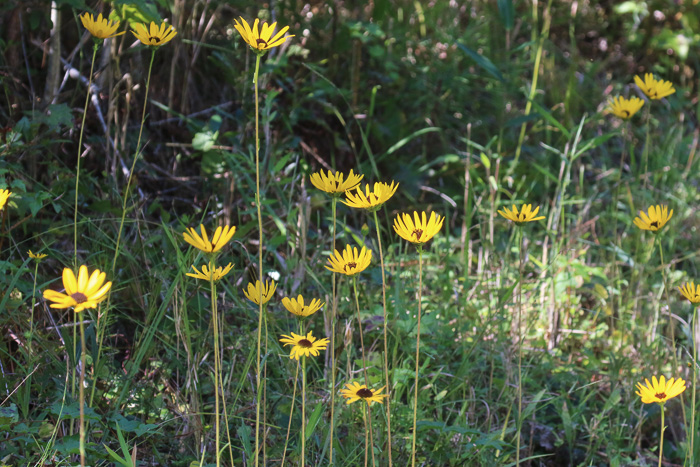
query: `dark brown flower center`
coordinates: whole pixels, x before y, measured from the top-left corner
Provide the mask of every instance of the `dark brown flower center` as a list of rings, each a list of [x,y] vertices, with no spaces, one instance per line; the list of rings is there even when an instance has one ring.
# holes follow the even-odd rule
[[[362,398],[369,398],[373,396],[373,395],[372,391],[367,388],[362,388],[357,391],[356,395]]]
[[[624,109],[622,109],[622,113],[624,114],[625,118],[628,118],[630,116],[630,112],[628,110]]]
[[[344,270],[346,273],[349,267],[351,270],[357,267],[357,263],[353,262],[349,262],[351,263],[347,263],[344,267]]]
[[[257,46],[259,47],[261,44],[266,47],[268,44],[268,42],[260,38],[259,37],[256,41]]]
[[[161,39],[157,36],[149,36],[149,42],[156,45],[160,43]]]
[[[655,394],[655,397],[658,399],[662,399],[666,398],[666,394],[663,392]]]
[[[654,221],[650,223],[650,226],[656,228],[660,227],[659,226],[659,222],[658,221]]]
[[[415,229],[412,233],[413,236],[415,236],[417,241],[421,239],[423,232],[423,230],[421,229]]]
[[[298,341],[297,345],[304,348],[311,348],[313,345],[311,341],[307,339],[302,339]]]
[[[85,303],[88,299],[86,295],[80,292],[75,293],[70,296],[75,300],[77,304]]]

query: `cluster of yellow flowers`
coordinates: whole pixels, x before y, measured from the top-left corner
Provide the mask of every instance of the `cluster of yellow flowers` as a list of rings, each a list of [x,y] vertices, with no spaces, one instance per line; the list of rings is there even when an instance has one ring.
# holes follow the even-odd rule
[[[651,100],[659,100],[676,92],[671,82],[660,80],[656,80],[651,73],[646,73],[643,80],[638,76],[634,76],[635,83],[642,92]],[[627,120],[633,117],[644,105],[644,100],[638,97],[633,97],[629,99],[620,96],[614,97],[610,105],[610,110],[618,117]]]

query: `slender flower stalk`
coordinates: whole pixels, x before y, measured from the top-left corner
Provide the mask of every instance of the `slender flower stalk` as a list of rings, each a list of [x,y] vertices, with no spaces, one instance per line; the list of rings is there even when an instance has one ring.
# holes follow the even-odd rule
[[[307,357],[303,357],[302,362],[302,419],[301,442],[302,449],[301,464],[303,466],[305,466],[305,451],[306,429],[306,365]]]
[[[289,358],[298,360],[303,357],[302,364],[302,428],[301,435],[302,457],[301,465],[305,465],[305,459],[306,417],[305,413],[306,397],[306,359],[310,356],[315,357],[319,355],[319,351],[327,348],[328,342],[328,338],[318,339],[312,336],[311,330],[304,336],[302,325],[300,321],[300,334],[291,333],[291,335],[282,335],[280,341],[286,346],[291,344],[292,348]]]
[[[386,383],[387,393],[386,395],[387,399],[386,409],[387,423],[387,446],[389,467],[393,466],[392,451],[391,409],[391,392],[392,386],[389,371],[389,366],[388,361],[389,357],[388,344],[388,322],[386,298],[386,279],[380,231],[376,209],[373,213],[377,237],[378,246],[380,257],[380,263],[382,279],[382,293],[383,315],[383,329],[384,351],[384,375]]]
[[[422,295],[422,244],[418,244],[419,264],[419,278],[418,299],[417,328],[416,344],[415,365],[414,392],[413,415],[413,433],[411,458],[412,460],[411,465],[415,467],[416,442],[417,438],[417,412],[418,390],[418,385],[420,362],[420,339],[421,325]]]
[[[259,69],[261,58],[261,54],[257,54],[254,75],[255,113],[255,156],[256,178],[256,205],[258,225],[258,243],[259,247],[258,256],[258,273],[260,278],[264,277],[263,274],[263,238],[260,193],[260,172],[259,153],[260,149],[259,130],[259,99],[258,92]],[[257,340],[256,385],[258,399],[256,403],[255,444],[255,466],[259,467],[260,432],[260,402],[259,398],[261,391],[261,373],[260,369],[261,357],[261,333],[263,314],[262,289],[261,288],[259,299],[259,314]]]
[[[74,215],[74,252],[73,263],[74,267],[77,267],[77,238],[78,236],[77,229],[78,206],[80,171],[80,164],[84,131],[87,112],[92,84],[94,65],[96,54],[99,48],[99,43],[96,39],[93,45],[93,53],[91,61],[91,65],[86,93],[79,137],[77,158],[76,167],[75,192]]]
[[[330,391],[331,395],[330,406],[330,426],[329,435],[330,439],[329,460],[329,465],[333,465],[333,453],[335,413],[334,411],[335,405],[336,366],[335,349],[336,320],[337,312],[337,285],[336,274],[332,274],[332,295],[331,320],[331,351],[330,355],[331,363],[331,384]],[[331,251],[335,251],[336,239],[336,228],[337,216],[336,212],[337,206],[338,196],[332,197],[332,246]]]
[[[27,255],[34,260],[35,266],[34,276],[33,280],[32,301],[31,307],[30,326],[30,330],[28,342],[29,351],[32,353],[32,343],[34,335],[33,328],[34,330],[34,319],[33,321],[34,314],[34,310],[36,302],[36,280],[38,272],[38,266],[41,260],[48,256],[45,254],[36,254],[29,250]]]
[[[259,306],[263,306],[262,312],[264,332],[264,350],[263,354],[267,356],[268,350],[267,302],[274,296],[277,284],[273,281],[262,284],[260,280],[256,280],[255,285],[249,283],[246,291],[244,288],[244,295],[251,301]],[[257,397],[261,402],[263,410],[263,426],[266,426],[266,384],[257,387],[258,390]],[[266,430],[263,428],[263,438],[262,442],[263,458],[263,465],[266,465]],[[267,360],[263,365],[263,381],[267,381]]]
[[[220,354],[219,331],[218,304],[215,279],[214,274],[210,274],[209,276],[211,303],[214,340],[214,362],[215,366],[214,371],[215,401],[215,433],[216,463],[217,467],[221,466],[220,461],[220,398],[219,394],[220,386],[220,373],[221,369]],[[209,262],[209,270],[213,272],[217,270],[214,256],[212,255]]]
[[[524,338],[522,324],[522,299],[523,269],[525,258],[524,233],[519,228],[519,274],[517,303],[518,315],[518,382],[517,389],[518,411],[518,418],[516,424],[516,465],[520,465],[520,453],[522,418],[522,347]],[[540,208],[538,205],[533,211],[531,204],[524,204],[519,211],[514,204],[511,209],[506,208],[497,212],[503,217],[514,223],[517,227],[521,228],[528,223],[544,219],[544,216],[537,216]]]
[[[216,463],[217,467],[221,465],[220,444],[220,400],[225,398],[220,393],[220,388],[223,392],[223,387],[221,375],[221,353],[219,321],[216,282],[224,277],[234,266],[230,263],[224,268],[216,266],[216,257],[218,253],[231,239],[236,231],[236,227],[227,225],[216,227],[210,240],[204,226],[200,224],[200,234],[192,227],[187,228],[183,235],[183,240],[187,243],[205,253],[208,257],[208,265],[203,265],[200,272],[193,264],[194,273],[189,273],[185,275],[202,280],[207,280],[210,285],[210,293],[212,316],[212,322],[214,338],[214,375],[215,399],[215,429]],[[232,451],[230,447],[230,436],[227,422],[226,426],[230,457],[232,458]],[[224,401],[224,411],[226,410]]]
[[[288,424],[283,451],[283,457],[281,463],[281,467],[284,467],[286,456],[289,437],[291,429],[291,426],[294,408],[296,401],[296,394],[300,364],[301,363],[297,362],[295,375],[293,389],[292,399],[290,407],[289,419]]]
[[[358,186],[364,175],[360,174],[354,174],[352,169],[347,177],[341,172],[334,172],[329,169],[327,175],[321,170],[310,176],[310,181],[316,188],[329,194],[332,200],[332,220],[331,243],[331,251],[335,251],[336,245],[337,229],[336,231],[337,216],[336,212],[338,198],[348,190],[350,190]],[[336,316],[337,312],[336,275],[332,275],[332,289],[331,326],[331,352],[330,356],[331,364],[331,374],[330,393],[331,397],[330,408],[330,424],[329,437],[330,441],[329,458],[329,465],[333,465],[333,452],[335,419],[334,415],[335,401],[335,384],[336,373],[335,344]]]
[[[104,300],[113,282],[105,282],[106,274],[97,269],[89,275],[87,266],[81,265],[77,278],[69,268],[64,268],[62,278],[65,294],[49,289],[45,290],[43,294],[44,299],[53,302],[49,307],[62,309],[73,307],[76,314],[88,308],[95,308]],[[85,426],[85,400],[84,387],[86,368],[86,348],[83,319],[79,319],[81,342],[81,366],[79,388],[80,420],[79,449],[82,467],[86,466],[85,443],[86,439]]]
[[[659,100],[676,92],[672,83],[664,80],[656,80],[652,73],[646,73],[643,80],[638,76],[634,76],[635,83],[642,92],[651,100]],[[648,160],[650,141],[650,106],[647,106],[645,114],[646,126],[646,140],[643,154],[644,170],[644,182],[643,186],[645,190],[648,183]]]
[[[663,440],[665,428],[665,422],[664,407],[666,402],[670,399],[682,394],[686,388],[686,384],[684,380],[680,378],[677,379],[671,378],[667,381],[663,375],[658,379],[653,375],[651,384],[648,379],[645,379],[646,386],[638,382],[636,394],[640,396],[643,404],[655,403],[659,404],[661,411],[661,420],[659,450],[658,467],[662,467],[663,451]]]
[[[700,284],[696,287],[693,281],[678,287],[681,294],[691,303],[693,308],[692,325],[690,334],[693,345],[693,357],[692,361],[693,377],[692,382],[697,383],[697,341],[696,337],[697,323],[697,309],[700,302]],[[691,387],[692,391],[691,412],[690,445],[688,452],[689,465],[694,465],[694,449],[695,427],[696,395],[696,388],[694,383]]]
[[[416,343],[415,366],[413,417],[413,432],[411,457],[412,466],[415,467],[416,442],[417,438],[417,413],[418,391],[420,360],[420,344],[422,301],[422,261],[423,245],[429,241],[438,233],[442,226],[445,218],[435,214],[434,212],[428,217],[426,212],[419,213],[415,211],[413,217],[409,214],[398,215],[394,220],[393,228],[397,234],[405,240],[416,245],[419,256],[419,276],[418,299],[417,328]]]
[[[366,386],[369,386],[369,380],[367,371],[367,367],[362,324],[360,313],[359,301],[357,287],[357,274],[352,276],[353,280],[353,288],[356,307],[357,319],[359,330],[363,372]],[[372,430],[371,420],[366,420],[365,430],[367,433],[367,425],[369,425],[369,438],[373,444],[374,440]],[[369,443],[366,438],[366,449],[371,449],[372,458],[372,465],[375,465],[374,449],[369,448]],[[365,466],[367,463],[367,453],[365,453]]]
[[[524,254],[524,235],[520,228],[519,233],[520,238],[519,245],[519,265],[518,269],[519,273],[518,292],[518,331],[519,335],[518,342],[518,392],[517,396],[518,400],[518,419],[516,425],[517,436],[516,447],[516,465],[520,465],[520,448],[521,440],[522,418],[522,350],[523,340],[522,315],[522,288],[523,276]]]
[[[150,82],[155,54],[157,47],[151,47],[151,56],[147,76],[143,107],[139,132],[136,149],[127,181],[122,202],[122,211],[111,269],[112,276],[116,269],[116,265],[119,254],[120,245],[125,219],[129,192],[136,161],[140,153],[143,127],[146,119],[146,112]],[[98,351],[94,367],[98,367],[104,338],[105,329],[107,322],[107,314],[110,310],[111,298],[111,292],[107,298],[107,304],[101,320],[98,315],[97,331],[96,332],[97,336]],[[94,398],[96,387],[96,378],[93,382],[90,399]]]
[[[260,150],[259,129],[259,69],[262,56],[270,49],[284,44],[293,35],[285,35],[290,27],[284,27],[273,36],[276,24],[263,23],[259,29],[259,19],[255,20],[252,27],[240,16],[240,22],[236,19],[234,27],[256,55],[255,69],[253,78],[255,107],[255,155],[256,177],[256,207],[258,222],[259,243],[258,266],[258,276],[263,279],[263,254],[264,250],[260,195],[260,169],[259,154]],[[259,298],[259,311],[257,343],[256,378],[256,387],[257,391],[255,433],[255,448],[254,465],[258,467],[260,462],[259,456],[260,446],[260,418],[261,370],[261,357],[260,353],[262,336],[263,314],[262,289]]]

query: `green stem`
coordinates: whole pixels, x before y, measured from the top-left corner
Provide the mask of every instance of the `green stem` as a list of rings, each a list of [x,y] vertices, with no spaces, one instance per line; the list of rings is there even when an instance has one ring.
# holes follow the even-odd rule
[[[642,175],[644,176],[643,189],[646,190],[648,181],[647,172],[648,174],[648,160],[650,141],[650,100],[647,106],[646,104],[646,137],[644,151],[643,156],[644,166],[644,170]]]
[[[696,395],[696,391],[695,387],[697,379],[697,352],[696,335],[695,337],[697,322],[697,306],[693,305],[693,318],[692,323],[691,336],[693,343],[693,380],[690,386],[692,391],[691,420],[691,427],[690,434],[691,432],[690,445],[690,465],[694,465],[694,447],[695,425]]]
[[[306,398],[306,363],[307,357],[304,355],[302,363],[302,420],[301,443],[302,449],[301,466],[305,466],[305,449],[306,427],[306,418],[305,414]]]
[[[81,344],[81,366],[79,386],[80,417],[79,444],[79,449],[81,461],[81,467],[85,467],[85,429],[84,404],[85,400],[84,389],[84,383],[86,368],[86,346],[83,319],[79,320]]]
[[[145,122],[148,97],[151,75],[156,49],[157,48],[153,47],[147,77],[146,87],[141,121],[136,149],[127,181],[123,199],[122,212],[118,234],[112,266],[112,274],[113,274],[116,266],[116,262],[119,254],[119,248],[126,212],[126,207],[128,200],[128,195],[132,180],[136,162],[140,153],[143,127]]]
[[[368,389],[370,386],[367,369],[362,323],[360,315],[360,311],[358,294],[357,287],[357,275],[353,275],[353,283],[354,295],[356,306],[356,311],[359,330],[361,345],[362,362],[365,385]],[[373,444],[373,437],[371,420],[368,421],[369,427],[369,436]],[[373,464],[374,466],[374,449],[371,450]]]
[[[288,425],[285,441],[283,452],[283,457],[281,463],[281,467],[284,467],[289,437],[291,429],[292,418],[295,404],[296,393],[298,381],[299,369],[300,365],[297,360],[297,363],[293,390],[292,401],[290,409]]]
[[[74,256],[73,260],[75,269],[78,267],[77,260],[77,226],[78,204],[80,169],[80,163],[82,146],[87,110],[89,102],[91,86],[93,77],[94,65],[96,54],[99,48],[99,43],[95,40],[93,48],[93,52],[85,102],[84,107],[79,138],[76,170],[75,191],[74,220]]]
[[[518,332],[519,336],[518,341],[518,383],[517,387],[518,407],[518,419],[516,424],[517,428],[516,439],[516,465],[520,465],[520,450],[521,438],[522,416],[522,346],[523,342],[522,319],[522,292],[523,270],[524,254],[523,256],[524,244],[524,236],[521,229],[519,229],[520,240],[519,253],[519,278],[518,287],[519,291],[518,296]]]
[[[254,85],[255,99],[255,154],[256,176],[256,204],[259,234],[258,238],[259,242],[258,263],[258,275],[260,282],[260,291],[258,303],[259,307],[258,332],[257,335],[257,347],[256,386],[258,398],[256,402],[255,445],[255,466],[259,467],[260,429],[260,390],[262,382],[260,365],[261,363],[261,349],[263,309],[262,291],[263,283],[263,263],[262,259],[263,251],[263,239],[260,194],[260,181],[259,152],[260,148],[259,135],[259,114],[258,87],[259,67],[261,59],[261,55],[257,55],[253,81]]]
[[[214,340],[214,361],[215,365],[214,372],[215,400],[215,430],[216,462],[217,467],[220,467],[220,408],[219,404],[220,400],[219,392],[220,376],[220,351],[217,302],[216,291],[216,287],[214,279],[215,263],[215,259],[212,255],[209,262],[210,278],[210,288],[213,328]]]
[[[329,465],[333,465],[333,451],[334,429],[334,419],[336,372],[335,345],[336,317],[337,308],[336,295],[336,273],[332,274],[332,298],[331,321],[331,350],[330,354],[331,362],[331,382],[330,393],[331,397],[330,404],[330,430],[329,434],[330,438]],[[332,245],[331,254],[334,254],[335,250],[337,213],[336,215],[337,201],[337,196],[332,196]]]
[[[679,367],[675,339],[675,322],[670,312],[670,299],[668,293],[666,270],[663,254],[662,242],[661,241],[657,242],[659,246],[660,258],[662,269],[662,276],[664,288],[664,293],[666,301],[669,307],[669,317],[671,336],[671,341],[673,356],[674,372],[679,370]],[[680,397],[682,414],[684,426],[687,430],[688,428],[685,405],[683,399],[683,395],[681,392]]]
[[[420,364],[419,360],[420,354],[420,343],[421,321],[422,297],[422,245],[418,244],[419,262],[419,277],[418,300],[417,330],[416,343],[416,351],[415,358],[416,362],[415,369],[414,394],[413,413],[413,428],[412,451],[412,459],[411,466],[415,467],[415,462],[417,431],[417,413],[418,391],[418,381]]]
[[[386,392],[387,396],[386,401],[387,431],[387,442],[389,466],[392,467],[392,449],[391,426],[391,381],[389,376],[388,363],[388,347],[387,324],[388,322],[386,300],[386,280],[380,231],[379,226],[377,212],[373,211],[375,226],[377,233],[378,248],[380,255],[380,262],[382,278],[383,317],[384,358],[384,373],[386,384]]]
[[[660,439],[659,450],[658,467],[662,467],[663,449],[663,443],[665,427],[665,417],[664,404],[662,403],[658,405],[660,405],[661,409],[661,422]]]
[[[145,122],[148,97],[152,68],[157,47],[153,47],[147,76],[146,87],[140,127],[138,136],[136,149],[127,181],[122,204],[122,212],[111,270],[112,278],[116,269],[116,264],[119,254],[119,249],[126,213],[126,207],[136,161],[140,152],[143,127]],[[107,296],[105,310],[102,318],[98,314],[97,326],[96,326],[98,349],[94,365],[95,368],[99,368],[99,364],[104,337],[105,328],[107,323],[107,315],[110,309],[112,289],[111,287]],[[95,394],[97,378],[93,378],[90,400],[92,402]]]
[[[32,347],[33,335],[33,322],[34,310],[36,303],[36,283],[38,271],[38,265],[39,261],[34,259],[35,267],[33,283],[32,299],[30,321],[30,331],[28,340],[28,344],[29,352],[33,360],[33,351]]]

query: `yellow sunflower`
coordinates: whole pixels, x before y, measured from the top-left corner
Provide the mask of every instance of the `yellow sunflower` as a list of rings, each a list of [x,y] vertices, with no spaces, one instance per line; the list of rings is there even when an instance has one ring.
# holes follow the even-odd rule
[[[319,350],[325,350],[329,342],[327,338],[317,340],[316,338],[312,336],[312,331],[309,331],[306,336],[294,334],[292,331],[291,336],[287,335],[282,335],[280,342],[284,343],[284,346],[291,345],[293,346],[290,354],[290,359],[294,359],[299,360],[300,356],[308,357],[309,355],[314,356],[319,356]]]
[[[512,205],[512,211],[506,207],[498,212],[501,216],[519,225],[529,222],[536,221],[546,218],[543,216],[535,217],[539,211],[539,206],[532,210],[532,204],[524,204],[519,212],[518,209],[515,205]]]
[[[643,230],[648,230],[653,232],[657,232],[666,225],[666,224],[671,218],[673,214],[673,208],[669,213],[667,205],[657,205],[655,206],[650,206],[648,210],[648,214],[641,211],[639,217],[634,218],[634,224],[639,228]]]
[[[191,277],[209,281],[213,278],[214,281],[218,281],[229,273],[233,267],[233,263],[229,263],[225,268],[220,266],[212,270],[211,271],[207,265],[203,265],[200,273],[194,265],[191,266],[195,273],[186,273],[186,275]]]
[[[66,294],[61,293],[50,289],[44,291],[43,296],[46,300],[52,301],[51,308],[65,308],[74,307],[74,312],[79,312],[87,308],[95,308],[97,304],[104,300],[113,282],[104,283],[107,274],[96,269],[89,276],[87,266],[83,265],[79,269],[78,277],[76,278],[72,270],[68,268],[64,268],[62,278]]]
[[[249,283],[248,282],[247,289],[248,290],[244,289],[244,295],[251,301],[260,306],[261,284],[260,280],[256,280],[255,284]],[[273,296],[277,286],[274,281],[266,281],[262,289],[262,303],[264,304],[268,302]]]
[[[433,236],[439,232],[443,224],[444,218],[432,212],[429,219],[424,211],[420,214],[414,211],[413,220],[409,214],[405,213],[398,215],[394,220],[394,229],[399,236],[412,243],[419,244],[423,244],[431,240]]]
[[[93,15],[93,14],[85,12],[80,18],[83,25],[95,39],[106,39],[124,34],[126,31],[116,33],[120,23],[118,20],[112,21],[106,18],[100,13],[96,20]]]
[[[288,311],[295,315],[302,317],[307,317],[313,314],[326,304],[322,302],[318,299],[312,299],[311,302],[305,305],[303,296],[300,294],[297,299],[292,298],[292,299],[286,297],[282,298],[282,304]]]
[[[264,21],[260,30],[258,27],[260,20],[255,18],[252,30],[247,21],[240,17],[240,23],[234,19],[235,23],[234,27],[239,33],[246,43],[257,53],[262,53],[271,48],[281,45],[294,35],[284,36],[289,29],[289,25],[283,28],[272,37],[277,24],[276,22],[270,25]]]
[[[334,173],[330,169],[327,176],[322,169],[320,171],[311,175],[310,178],[311,183],[318,189],[333,195],[339,195],[358,186],[364,175],[360,174],[354,174],[352,168],[346,180],[343,173],[339,171]]]
[[[649,99],[656,100],[661,99],[676,92],[671,82],[662,80],[656,80],[651,73],[646,73],[644,76],[644,82],[640,77],[635,75],[634,79],[635,83],[639,88]]]
[[[356,247],[352,247],[348,244],[342,253],[337,250],[328,258],[329,265],[324,266],[330,271],[350,276],[357,274],[365,270],[371,262],[372,252],[363,246],[359,253]]]
[[[639,390],[635,393],[640,396],[644,404],[655,403],[663,404],[668,400],[681,394],[686,388],[684,380],[680,378],[676,379],[672,378],[667,381],[663,375],[658,380],[654,375],[652,378],[652,383],[650,384],[649,380],[645,379],[646,387],[639,383],[638,382],[636,387]]]
[[[370,190],[370,185],[366,184],[364,193],[360,186],[356,187],[356,194],[350,190],[345,192],[347,200],[340,200],[345,204],[351,207],[367,209],[374,211],[390,199],[398,188],[398,184],[392,181],[390,185],[382,182],[376,182],[372,190]]]
[[[629,99],[620,96],[616,96],[610,104],[610,109],[616,116],[626,120],[629,119],[641,109],[644,104],[644,100],[637,97],[633,97]]]
[[[149,27],[143,24],[134,24],[132,33],[144,45],[157,47],[163,45],[173,39],[177,34],[177,33],[173,26],[166,23],[162,23],[159,28],[155,22],[151,22]]]
[[[693,280],[691,282],[684,284],[678,288],[681,294],[689,301],[694,304],[700,303],[700,283],[696,287]]]
[[[373,402],[383,403],[383,399],[388,396],[385,394],[379,394],[383,391],[384,387],[374,391],[369,389],[366,385],[355,382],[346,383],[346,389],[342,389],[339,391],[344,398],[348,399],[347,405],[359,400],[364,400],[369,406]]]
[[[194,228],[190,227],[183,234],[184,240],[191,245],[206,253],[215,253],[228,243],[235,233],[236,227],[227,226],[223,227],[219,226],[215,231],[211,241],[209,240],[205,229],[203,225],[200,225],[201,237],[197,234]]]
[[[2,210],[7,203],[8,200],[11,194],[10,190],[3,189],[1,190],[0,191],[0,210]]]
[[[34,254],[30,249],[28,252],[28,256],[33,259],[37,261],[39,261],[47,257],[49,255],[40,253]]]

